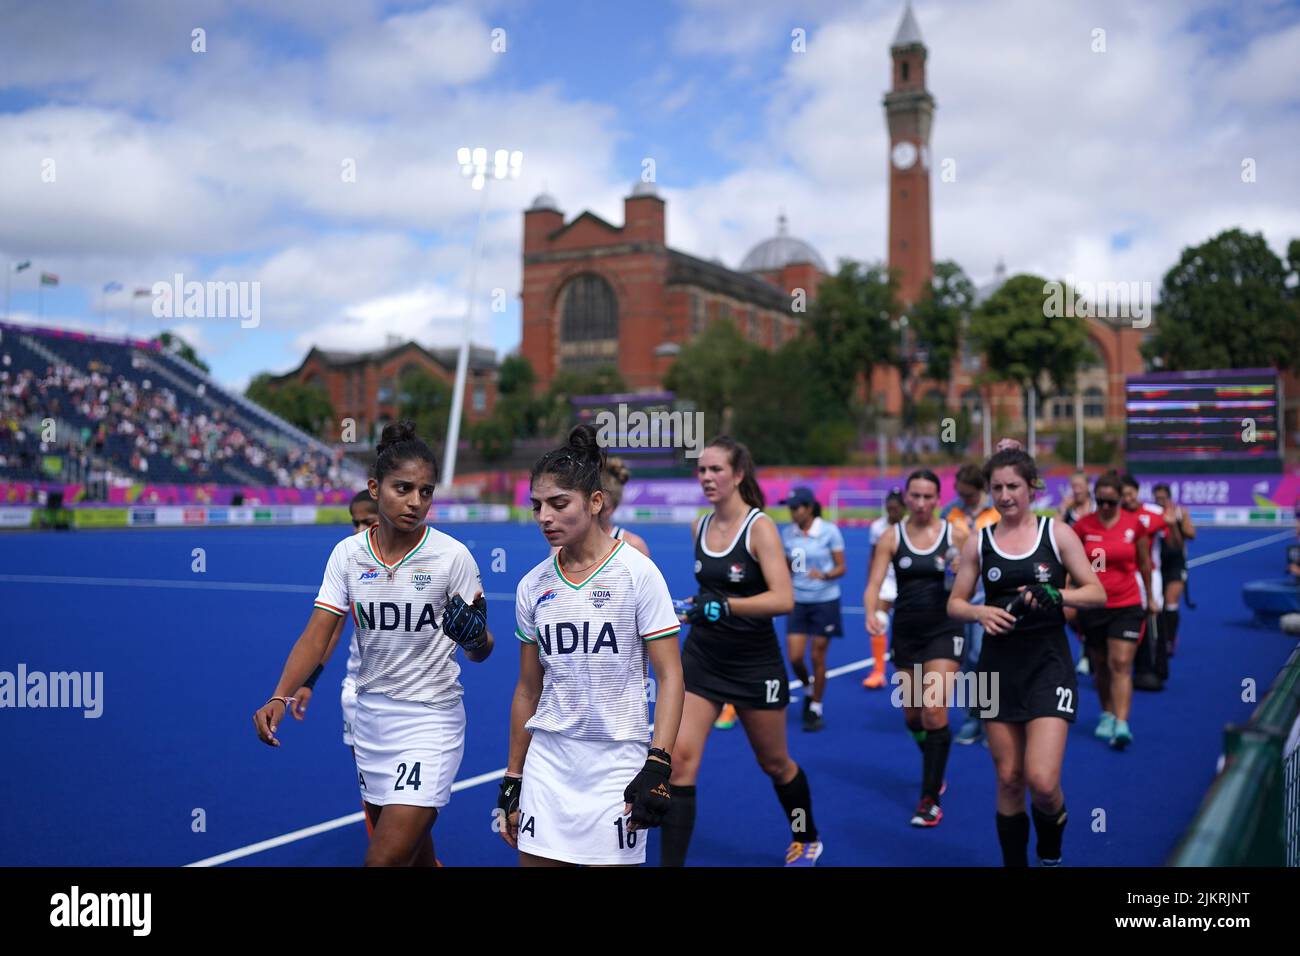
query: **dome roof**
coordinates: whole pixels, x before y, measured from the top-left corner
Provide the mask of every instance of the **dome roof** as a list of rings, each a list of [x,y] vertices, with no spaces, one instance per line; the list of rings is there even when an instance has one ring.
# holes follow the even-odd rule
[[[783,213],[778,219],[778,234],[755,245],[743,259],[740,269],[745,272],[758,272],[779,270],[787,265],[798,263],[811,263],[824,273],[827,269],[823,260],[814,248],[808,242],[787,235],[786,218]]]
[[[558,202],[550,193],[542,192],[533,201],[530,207],[533,210],[548,210],[559,211]]]

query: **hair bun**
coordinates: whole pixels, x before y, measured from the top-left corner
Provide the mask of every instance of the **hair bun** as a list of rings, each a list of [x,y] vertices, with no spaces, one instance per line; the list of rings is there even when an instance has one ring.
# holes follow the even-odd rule
[[[401,420],[397,422],[390,423],[383,428],[380,440],[376,447],[377,454],[382,454],[388,449],[397,444],[418,439],[415,423],[409,420]]]
[[[603,464],[604,458],[604,452],[598,441],[596,429],[590,423],[583,423],[573,427],[568,435],[567,445],[571,450],[584,456],[587,460]]]
[[[621,458],[617,457],[611,457],[606,459],[605,471],[610,477],[621,485],[625,484],[630,480],[631,474],[630,470]]]

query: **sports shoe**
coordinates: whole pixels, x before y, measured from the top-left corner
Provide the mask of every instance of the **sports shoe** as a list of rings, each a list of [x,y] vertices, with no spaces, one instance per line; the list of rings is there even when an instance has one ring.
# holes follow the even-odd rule
[[[1117,719],[1115,725],[1115,732],[1113,737],[1110,742],[1111,748],[1123,751],[1134,739],[1127,721]]]
[[[1087,655],[1082,654],[1076,666],[1076,673],[1080,675],[1089,675],[1091,671],[1090,661]]]
[[[874,671],[863,680],[862,686],[866,689],[874,690],[883,688],[886,683],[885,675],[882,669],[879,671]]]
[[[1114,714],[1103,711],[1094,732],[1094,736],[1103,740],[1109,741],[1115,736],[1116,722],[1116,718]]]
[[[737,721],[737,715],[734,706],[726,703],[718,717],[714,722],[714,729],[728,730],[733,728]]]
[[[953,739],[955,743],[963,745],[971,745],[984,738],[984,729],[981,719],[969,716]]]
[[[935,827],[941,820],[943,815],[941,807],[928,797],[923,797],[910,821],[913,827]]]
[[[1039,867],[1059,867],[1062,865],[1061,858],[1049,859],[1040,858],[1039,863]]]
[[[822,716],[816,713],[809,708],[806,708],[803,714],[802,725],[803,732],[815,732],[825,729],[825,722]]]
[[[821,841],[804,842],[796,841],[790,844],[786,852],[785,867],[813,867],[823,851],[823,845]]]

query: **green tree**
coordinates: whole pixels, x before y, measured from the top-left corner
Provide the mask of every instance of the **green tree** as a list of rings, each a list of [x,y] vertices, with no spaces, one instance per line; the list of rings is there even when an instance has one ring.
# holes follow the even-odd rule
[[[1073,388],[1077,371],[1087,354],[1088,340],[1084,318],[1065,316],[1064,310],[1053,308],[1048,283],[1036,276],[1022,274],[1010,278],[976,309],[971,318],[970,331],[974,344],[984,352],[988,379],[1017,383],[1024,394],[1027,407],[1030,386],[1038,387],[1041,399],[1044,378],[1048,378],[1059,393]],[[1073,290],[1066,289],[1064,295],[1073,296]]]
[[[868,265],[841,259],[838,272],[823,281],[809,315],[808,330],[820,349],[822,357],[822,374],[828,379],[843,405],[847,407],[856,392],[856,384],[861,376],[868,381],[874,367],[898,362],[898,336],[891,322],[902,312],[897,297],[898,280],[881,264]]]
[[[543,414],[543,405],[533,394],[536,381],[536,374],[528,360],[515,354],[504,359],[498,371],[497,398],[493,418],[506,424],[513,438],[531,438],[538,436],[540,420]]]
[[[750,372],[750,364],[763,350],[743,337],[729,318],[709,323],[703,331],[683,347],[664,378],[664,387],[673,392],[676,398],[693,402],[697,411],[704,412],[706,432],[710,435],[734,430],[733,415],[742,394],[755,388],[756,383],[761,381]]]
[[[320,384],[305,384],[293,381],[273,386],[271,373],[261,373],[252,380],[245,393],[246,397],[311,435],[325,438],[327,427],[336,417],[327,392]]]
[[[925,356],[925,377],[945,385],[950,381],[952,367],[959,354],[961,334],[971,314],[975,296],[975,287],[958,264],[947,260],[935,263],[933,281],[922,290],[922,295],[908,312],[909,324],[916,337],[918,348]]]
[[[198,355],[195,349],[187,342],[178,335],[170,331],[164,331],[158,335],[154,341],[158,342],[163,350],[180,358],[206,373],[210,371],[209,367]]]
[[[437,448],[445,443],[453,393],[452,385],[422,370],[412,368],[406,371],[399,381],[398,416],[402,419],[408,419],[415,423],[419,436]],[[462,412],[460,435],[467,435],[464,416]]]
[[[1300,374],[1300,299],[1294,286],[1288,288],[1288,276],[1300,272],[1300,239],[1289,242],[1287,265],[1274,254],[1261,234],[1248,234],[1232,228],[1198,246],[1185,248],[1177,264],[1164,275],[1154,323],[1154,334],[1141,350],[1146,358],[1170,370],[1265,367],[1287,369]]]
[[[556,374],[540,404],[538,429],[541,434],[559,439],[566,435],[573,423],[573,409],[570,401],[575,396],[612,394],[626,392],[627,385],[620,372],[612,366],[601,366],[593,369],[583,370],[562,370]]]
[[[505,459],[513,449],[513,438],[512,423],[495,415],[491,417],[475,423],[469,428],[469,439],[472,447],[487,463],[496,462]]]
[[[855,421],[851,410],[843,404],[824,372],[821,350],[811,337],[802,337],[786,343],[774,352],[759,349],[750,357],[747,372],[751,382],[781,383],[781,387],[753,387],[742,390],[736,401],[734,434],[747,444],[756,460],[765,465],[837,465],[845,463],[856,439]]]

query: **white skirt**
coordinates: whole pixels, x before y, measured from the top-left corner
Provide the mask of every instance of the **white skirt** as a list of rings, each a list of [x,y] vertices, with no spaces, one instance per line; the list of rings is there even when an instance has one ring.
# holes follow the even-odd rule
[[[343,717],[343,743],[349,747],[354,747],[353,728],[356,719],[357,697],[356,683],[354,676],[348,675],[343,679],[341,693],[341,706]]]
[[[647,831],[628,831],[629,816],[624,816],[624,790],[646,763],[648,744],[636,742],[578,740],[543,730],[534,730],[525,762],[520,800],[518,847],[522,852],[552,860],[585,865],[633,865],[645,862]]]
[[[396,700],[381,694],[363,693],[358,695],[353,730],[353,737],[361,794],[365,802],[379,806],[394,804],[441,808],[449,802],[451,787],[463,757],[466,720],[463,704],[459,698],[449,704],[433,706],[417,702]]]

